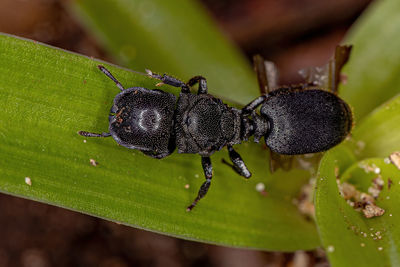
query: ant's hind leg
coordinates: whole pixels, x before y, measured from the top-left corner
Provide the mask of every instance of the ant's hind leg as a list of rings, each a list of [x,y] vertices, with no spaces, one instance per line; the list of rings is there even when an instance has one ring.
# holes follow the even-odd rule
[[[250,172],[239,154],[234,150],[232,146],[227,146],[230,158],[233,164],[233,168],[237,173],[246,178],[250,178],[252,174]]]
[[[196,205],[198,201],[204,197],[207,193],[211,183],[212,175],[212,166],[211,162],[210,157],[202,157],[202,165],[204,172],[206,180],[201,186],[198,192],[198,194],[197,196],[191,205],[187,207],[187,211],[191,211]]]
[[[111,74],[109,70],[107,70],[104,66],[100,65],[98,65],[98,68],[108,77],[115,82],[116,86],[122,91],[124,90],[124,88],[120,82]]]
[[[190,87],[182,81],[166,74],[161,75],[154,73],[150,70],[146,69],[146,72],[149,77],[157,79],[161,81],[162,83],[160,84],[165,84],[176,87],[180,87],[182,93],[190,93]]]
[[[83,131],[79,131],[78,134],[82,136],[89,137],[108,137],[112,135],[109,133],[105,133],[105,132],[98,134],[100,133],[95,133]]]

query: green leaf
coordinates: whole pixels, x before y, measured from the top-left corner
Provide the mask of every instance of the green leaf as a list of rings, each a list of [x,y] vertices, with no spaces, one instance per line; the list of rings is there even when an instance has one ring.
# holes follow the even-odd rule
[[[246,143],[237,147],[254,176],[248,180],[243,179],[228,166],[221,163],[222,158],[228,159],[226,150],[216,153],[212,158],[214,169],[213,183],[208,194],[191,213],[185,211],[186,206],[191,203],[204,179],[199,156],[176,153],[162,160],[155,160],[137,151],[118,146],[112,138],[84,138],[76,133],[80,130],[97,132],[108,131],[107,117],[114,97],[119,91],[113,82],[96,68],[99,63],[105,65],[126,87],[135,86],[154,88],[157,81],[137,73],[82,56],[34,42],[0,34],[0,104],[3,112],[0,121],[0,191],[6,193],[55,205],[136,227],[188,239],[231,246],[290,251],[300,249],[311,249],[320,245],[314,224],[303,217],[292,203],[292,199],[297,196],[299,188],[310,176],[306,171],[292,171],[290,178],[286,173],[280,172],[273,176],[268,175],[267,154],[261,145]],[[254,189],[258,182],[264,182],[268,193],[265,197]],[[178,93],[178,89],[162,86],[163,90]],[[97,160],[98,166],[91,166],[89,159]],[[25,176],[30,178],[31,186],[25,183]]]
[[[207,15],[203,7],[195,1],[181,0],[172,0],[168,1],[160,0],[110,0],[99,2],[95,0],[74,0],[70,6],[93,33],[94,31],[102,42],[120,63],[133,69],[142,69],[147,68],[160,72],[167,72],[186,80],[195,75],[202,75],[208,79],[210,93],[234,100],[242,104],[246,104],[259,94],[255,76],[245,59],[231,43],[227,42],[215,25]]]
[[[341,88],[341,95],[345,100],[349,102],[354,109],[354,115],[357,122],[377,106],[388,100],[395,95],[399,93],[400,77],[400,55],[399,51],[400,43],[400,1],[396,0],[374,1],[368,9],[351,29],[348,37],[345,43],[353,44],[353,50],[349,62],[344,69],[344,73],[348,74],[348,83]]]
[[[383,159],[393,152],[400,149],[400,95],[379,107],[362,121],[354,131],[352,139],[325,154],[320,164],[315,200],[317,224],[324,247],[328,250],[328,256],[333,266],[389,266],[396,266],[400,264],[400,231],[397,226],[400,222],[400,184],[400,171],[391,164],[386,164]],[[385,182],[384,188],[377,201],[377,205],[386,210],[384,216],[368,219],[348,205],[344,199],[340,196],[336,182],[335,169],[339,170],[341,181],[347,181],[355,185],[363,192],[368,192],[368,188],[371,184],[371,180],[378,176],[374,173],[366,173],[364,169],[366,165],[380,168],[382,177]],[[388,186],[388,177],[393,181],[393,185],[389,191]],[[377,231],[382,233],[382,239],[375,239]],[[381,158],[364,159],[368,157],[379,157]]]
[[[319,230],[323,245],[327,251],[328,257],[332,266],[400,266],[400,229],[398,225],[400,221],[400,172],[394,165],[384,163],[384,159],[370,159],[356,162],[351,152],[342,147],[329,151],[321,161],[315,201],[316,207],[316,216]],[[376,202],[377,205],[386,211],[382,216],[367,219],[362,214],[353,209],[344,199],[339,192],[335,176],[335,168],[344,169],[348,168],[342,176],[342,181],[349,181],[363,192],[368,192],[368,187],[377,174],[373,173],[366,173],[364,169],[366,165],[379,167],[385,184]],[[388,181],[389,177],[393,183],[388,190]]]
[[[346,42],[354,45],[350,60],[344,71],[348,77],[348,82],[341,90],[341,96],[348,101],[353,108],[355,119],[355,125],[351,139],[325,154],[320,164],[315,196],[315,204],[317,224],[322,242],[332,266],[400,266],[400,250],[399,209],[400,171],[391,164],[384,163],[384,158],[388,157],[390,153],[400,149],[400,98],[399,94],[400,78],[400,55],[399,51],[400,41],[398,34],[400,27],[400,2],[395,0],[375,1],[351,30]],[[379,168],[385,185],[377,200],[377,205],[387,211],[382,216],[366,219],[363,215],[352,208],[339,193],[336,178],[353,184],[363,192],[367,192],[372,180],[377,177],[376,173],[365,173],[365,166],[375,166]],[[388,181],[389,177],[393,182],[392,188],[388,190]]]
[[[394,151],[400,150],[400,95],[399,95],[383,104],[368,116],[358,125],[356,127],[353,132],[352,142],[353,148],[358,158],[381,157],[385,157]],[[396,87],[400,89],[400,80]]]

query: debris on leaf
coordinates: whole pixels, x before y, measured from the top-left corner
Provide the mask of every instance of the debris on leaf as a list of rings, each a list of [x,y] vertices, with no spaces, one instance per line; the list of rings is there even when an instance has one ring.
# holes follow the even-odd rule
[[[93,166],[97,166],[98,164],[98,162],[93,159],[90,159],[90,164]]]
[[[265,190],[265,184],[263,183],[257,183],[256,188],[257,191],[260,192],[261,192]]]
[[[347,200],[354,198],[354,199],[358,199],[360,195],[360,193],[356,188],[354,185],[350,184],[345,182],[340,184],[340,181],[338,181],[338,184],[339,190],[341,193],[344,199]]]
[[[30,186],[32,185],[32,181],[31,181],[30,177],[25,177],[25,183]]]
[[[388,189],[389,191],[391,187],[393,183],[393,182],[389,177],[388,180]]]
[[[327,247],[327,252],[331,253],[335,251],[335,247],[331,245]]]
[[[302,186],[299,197],[295,199],[293,199],[293,203],[297,206],[300,213],[305,215],[311,218],[315,218],[315,208],[313,200],[313,196],[315,183],[315,178],[311,178],[308,183]]]
[[[377,174],[380,174],[381,171],[379,167],[378,167],[374,164],[371,165],[361,164],[358,166],[363,169],[367,173],[373,172]]]
[[[334,171],[336,179],[340,179],[339,178],[340,171],[338,166],[335,166]]]
[[[368,204],[363,208],[362,212],[363,210],[364,215],[366,218],[370,218],[378,216],[382,216],[384,214],[385,210],[379,207],[374,204]]]
[[[389,158],[392,164],[394,164],[400,171],[400,152],[398,151],[394,152],[389,156]]]
[[[385,210],[379,207],[375,203],[375,201],[378,196],[383,188],[384,182],[382,178],[379,176],[372,180],[372,184],[368,191],[370,194],[357,190],[355,186],[346,182],[340,183],[338,180],[338,185],[339,191],[342,196],[347,202],[351,206],[356,210],[363,213],[366,218],[370,218],[378,216],[382,216],[385,212]]]
[[[376,199],[379,195],[383,188],[384,184],[384,180],[379,176],[377,178],[373,179],[372,184],[373,185],[368,188],[368,192]]]

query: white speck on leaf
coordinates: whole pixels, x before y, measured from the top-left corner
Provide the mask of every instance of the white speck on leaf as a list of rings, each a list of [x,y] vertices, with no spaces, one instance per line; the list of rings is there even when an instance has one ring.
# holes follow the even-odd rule
[[[32,181],[31,181],[30,177],[25,177],[25,183],[30,186],[32,185]]]
[[[98,162],[93,159],[90,159],[90,164],[94,166],[97,166],[98,164]]]
[[[327,252],[331,253],[335,251],[335,247],[331,245],[327,247]]]
[[[265,189],[265,184],[263,183],[257,183],[256,188],[257,191],[259,192],[263,192]]]

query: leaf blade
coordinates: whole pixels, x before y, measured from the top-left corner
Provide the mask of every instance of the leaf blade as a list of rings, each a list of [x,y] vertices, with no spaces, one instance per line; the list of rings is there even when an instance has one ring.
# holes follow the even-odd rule
[[[112,139],[86,139],[76,134],[80,130],[102,132],[108,128],[107,116],[114,96],[118,91],[114,84],[97,69],[98,61],[33,42],[5,35],[0,35],[0,69],[0,102],[4,113],[0,120],[0,192],[36,200],[140,228],[182,238],[231,246],[273,250],[313,249],[320,244],[314,224],[302,217],[290,200],[298,194],[297,186],[308,179],[308,172],[295,171],[288,186],[283,172],[269,177],[265,150],[254,144],[243,144],[237,148],[254,174],[251,180],[243,180],[228,167],[220,162],[226,155],[226,151],[218,152],[212,157],[215,173],[210,192],[191,213],[186,213],[185,208],[194,198],[203,180],[199,156],[174,154],[162,160],[154,160],[136,151],[117,146]],[[130,85],[154,88],[155,81],[145,76],[101,62],[126,86]],[[266,198],[255,190],[255,184],[265,182],[269,194]],[[88,159],[94,159],[100,164],[95,167],[91,166]],[[176,89],[163,86],[162,90],[177,93]],[[30,177],[32,185],[26,185],[24,177]],[[189,190],[184,188],[186,184],[190,185]]]
[[[383,159],[370,159],[359,162],[356,161],[350,150],[342,149],[333,149],[325,155],[321,162],[315,202],[317,222],[322,242],[327,251],[328,257],[332,266],[351,266],[355,264],[365,266],[398,266],[400,257],[400,243],[398,225],[399,200],[398,193],[400,189],[398,185],[398,178],[399,170],[392,165],[385,164]],[[335,177],[335,168],[346,169],[341,179],[345,181],[351,177],[353,183],[365,193],[366,189],[357,186],[357,182],[362,184],[371,183],[373,179],[367,178],[365,171],[360,169],[363,164],[375,165],[380,168],[385,185],[377,201],[377,205],[387,211],[381,217],[366,219],[361,213],[354,210],[339,193]],[[387,186],[388,178],[393,179],[393,186],[389,190]]]

